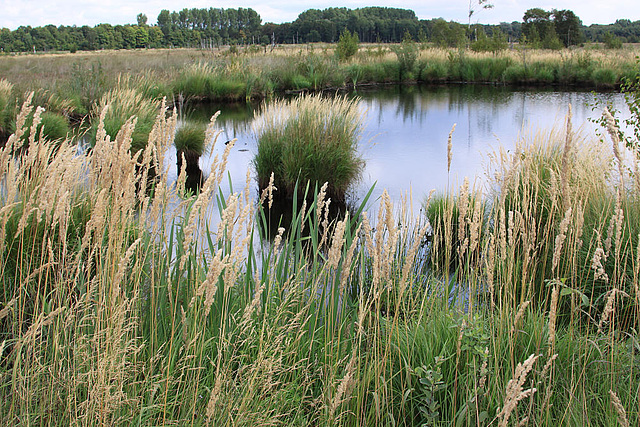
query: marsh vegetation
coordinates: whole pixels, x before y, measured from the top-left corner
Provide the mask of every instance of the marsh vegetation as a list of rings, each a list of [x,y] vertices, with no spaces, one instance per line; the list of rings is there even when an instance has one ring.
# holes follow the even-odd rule
[[[111,71],[101,68],[99,78],[87,78],[82,95],[58,96],[54,85],[34,95],[19,96],[27,81],[0,81],[0,129],[8,135],[0,154],[0,417],[4,424],[391,425],[519,425],[635,425],[639,422],[640,182],[637,134],[621,134],[614,118],[604,114],[607,133],[600,136],[575,131],[570,111],[561,128],[545,131],[517,143],[514,150],[497,150],[492,156],[490,187],[473,186],[473,177],[435,197],[425,196],[424,214],[414,215],[406,203],[394,205],[387,193],[334,219],[329,208],[342,191],[323,176],[302,176],[300,164],[286,173],[292,180],[275,182],[280,163],[273,163],[274,181],[264,180],[258,202],[251,194],[254,184],[249,173],[244,189],[221,192],[232,142],[224,146],[215,119],[195,136],[179,135],[178,110],[160,99],[172,79],[131,77],[107,89]],[[306,96],[267,105],[262,116],[264,142],[280,144],[301,135],[311,143],[340,142],[351,149],[362,116],[347,99]],[[322,52],[295,52],[279,57],[243,55],[227,62],[224,70],[245,83],[254,63],[269,62],[319,88],[331,86],[335,70],[359,69],[358,82],[367,81],[365,70],[391,69],[398,76],[396,53],[358,55],[343,67],[329,68]],[[90,101],[91,149],[80,150],[71,135],[53,141],[44,132],[29,132],[27,148],[17,150],[28,128],[37,130],[44,113],[33,104],[45,100],[48,111],[70,112]],[[222,148],[197,193],[185,191],[186,165],[176,180],[169,180],[167,151],[174,144],[197,152]],[[292,200],[291,221],[277,224],[274,238],[255,238],[273,226],[272,200],[284,191],[309,191],[309,197]],[[428,64],[467,64],[468,57],[484,65],[521,60],[432,50]],[[313,151],[304,155],[279,153],[275,159],[323,156]],[[336,127],[345,132],[337,135],[320,133]],[[219,212],[220,222],[210,221],[213,210]],[[123,122],[109,116],[122,111]]]
[[[176,132],[177,115],[160,108],[142,158],[132,151],[134,124],[129,120],[114,140],[104,129],[105,113],[101,114],[93,149],[80,155],[68,138],[55,149],[46,139],[35,136],[27,151],[13,158],[20,131],[2,149],[2,209],[0,213],[2,280],[0,386],[2,420],[6,422],[140,424],[180,423],[215,424],[359,425],[445,423],[509,425],[525,421],[542,425],[638,423],[638,288],[640,266],[637,156],[625,152],[611,123],[608,142],[573,132],[569,116],[564,128],[521,143],[514,153],[496,153],[497,171],[491,192],[467,184],[443,196],[446,200],[431,218],[413,217],[384,194],[373,209],[330,221],[326,185],[307,202],[295,205],[291,224],[281,229],[271,243],[253,240],[257,222],[269,222],[268,203],[275,189],[267,185],[264,205],[253,202],[248,189],[225,196],[218,192],[226,158],[216,164],[197,196],[178,198],[184,175],[174,185],[160,169],[152,193],[139,188],[145,169],[158,164]],[[222,221],[214,227],[208,221],[208,210],[220,209]],[[34,109],[26,103],[16,121],[21,124]],[[207,131],[216,142],[215,122]]]

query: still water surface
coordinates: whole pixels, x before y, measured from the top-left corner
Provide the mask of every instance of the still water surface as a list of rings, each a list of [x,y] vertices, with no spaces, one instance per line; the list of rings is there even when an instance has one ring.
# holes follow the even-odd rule
[[[466,175],[472,180],[477,177],[480,184],[486,181],[485,171],[489,153],[501,146],[511,151],[517,140],[530,137],[540,130],[548,130],[555,126],[564,127],[569,104],[572,104],[574,129],[582,128],[583,132],[593,134],[597,126],[587,120],[601,115],[601,110],[593,110],[594,101],[608,102],[624,114],[625,104],[621,94],[540,90],[531,91],[489,86],[470,85],[438,87],[402,86],[358,92],[350,95],[359,97],[361,107],[366,113],[365,125],[359,149],[366,163],[362,178],[351,191],[351,200],[357,203],[375,183],[374,201],[386,188],[394,202],[398,203],[402,195],[411,190],[413,194],[413,206],[416,210],[432,188],[442,193],[450,186],[459,185]],[[217,110],[222,111],[217,122],[223,133],[212,155],[202,157],[199,164],[207,175],[214,155],[224,149],[224,141],[237,138],[237,142],[230,155],[228,168],[234,192],[244,189],[247,169],[252,169],[252,160],[257,150],[257,142],[252,132],[251,121],[259,106],[222,106],[205,106],[187,113],[188,118],[208,120]],[[447,141],[449,132],[454,124],[451,172],[447,174]],[[175,150],[168,156],[172,166],[171,173],[175,175]],[[257,185],[254,180],[252,184],[257,196]],[[222,191],[229,193],[228,184]]]

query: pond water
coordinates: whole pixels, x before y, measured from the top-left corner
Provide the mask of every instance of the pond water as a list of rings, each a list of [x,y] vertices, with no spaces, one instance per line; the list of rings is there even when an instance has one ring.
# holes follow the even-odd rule
[[[624,115],[625,105],[622,94],[541,90],[515,90],[504,87],[468,85],[439,87],[409,86],[396,86],[373,90],[361,90],[348,96],[358,96],[361,107],[366,113],[365,126],[359,149],[366,163],[362,178],[351,190],[350,199],[357,203],[375,183],[374,201],[386,188],[395,204],[411,189],[413,196],[413,208],[417,210],[431,189],[443,192],[450,186],[458,186],[465,176],[485,182],[484,172],[489,154],[500,145],[509,150],[513,149],[518,139],[534,135],[538,130],[550,130],[554,125],[564,127],[569,104],[572,105],[574,130],[582,127],[582,132],[593,133],[597,126],[587,120],[601,115],[601,110],[593,110],[594,101],[609,102]],[[207,105],[186,113],[186,117],[195,120],[208,120],[217,110],[221,111],[217,124],[223,131],[214,153],[199,160],[202,170],[207,174],[214,155],[224,149],[223,141],[238,138],[230,156],[228,169],[234,192],[244,189],[247,169],[252,167],[252,161],[257,150],[257,142],[252,132],[251,123],[254,114],[261,106],[244,105]],[[447,174],[447,141],[449,132],[454,124],[451,171]],[[170,173],[175,174],[175,150],[168,157],[173,166]],[[255,178],[252,184],[257,195]],[[228,184],[222,191],[229,192]]]

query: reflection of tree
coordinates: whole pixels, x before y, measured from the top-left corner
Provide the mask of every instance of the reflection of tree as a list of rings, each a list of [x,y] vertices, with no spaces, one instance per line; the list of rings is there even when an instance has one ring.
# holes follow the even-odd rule
[[[213,115],[217,112],[221,111],[216,121],[216,127],[223,130],[222,137],[228,140],[242,136],[248,136],[252,134],[251,125],[254,116],[254,112],[259,109],[259,105],[248,103],[222,104],[203,104],[190,106],[183,114],[187,119],[204,123],[208,123]]]
[[[377,107],[377,122],[382,124],[383,116],[394,110],[396,118],[401,118],[403,123],[414,122],[422,124],[427,118],[429,111],[444,110],[457,115],[472,114],[478,116],[476,120],[486,129],[490,129],[492,120],[507,104],[511,103],[515,92],[508,88],[485,85],[449,85],[445,86],[397,86],[370,91],[359,91],[362,101],[368,105]]]

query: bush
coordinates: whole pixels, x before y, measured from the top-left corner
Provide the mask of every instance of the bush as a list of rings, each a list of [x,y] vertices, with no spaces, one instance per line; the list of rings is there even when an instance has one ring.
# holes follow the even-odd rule
[[[620,38],[614,35],[610,32],[606,32],[604,36],[604,43],[606,48],[609,49],[620,49],[622,46],[622,42]]]
[[[359,48],[359,38],[357,33],[355,32],[352,34],[349,30],[345,29],[343,33],[340,36],[336,49],[336,55],[338,59],[343,61],[348,59],[354,56],[357,52]]]
[[[593,72],[592,78],[596,85],[599,86],[612,87],[617,83],[618,77],[615,71],[610,68],[599,68]]]
[[[264,105],[262,114],[254,120],[258,142],[258,152],[253,162],[257,173],[260,188],[267,187],[271,174],[274,174],[275,186],[281,191],[280,196],[292,198],[298,184],[304,187],[308,182],[321,184],[328,182],[327,194],[335,200],[344,200],[345,192],[352,182],[357,179],[364,163],[357,153],[357,143],[361,132],[363,117],[356,100],[349,100],[343,97],[325,98],[318,95],[311,95],[289,100],[274,101]]]
[[[413,40],[410,34],[407,32],[404,36],[401,45],[392,48],[398,59],[399,69],[399,80],[405,80],[409,74],[412,74],[419,54],[419,47]]]
[[[478,31],[477,40],[471,44],[471,50],[478,52],[491,52],[496,53],[506,49],[508,45],[506,37],[498,28],[491,37],[488,37],[483,30]]]

